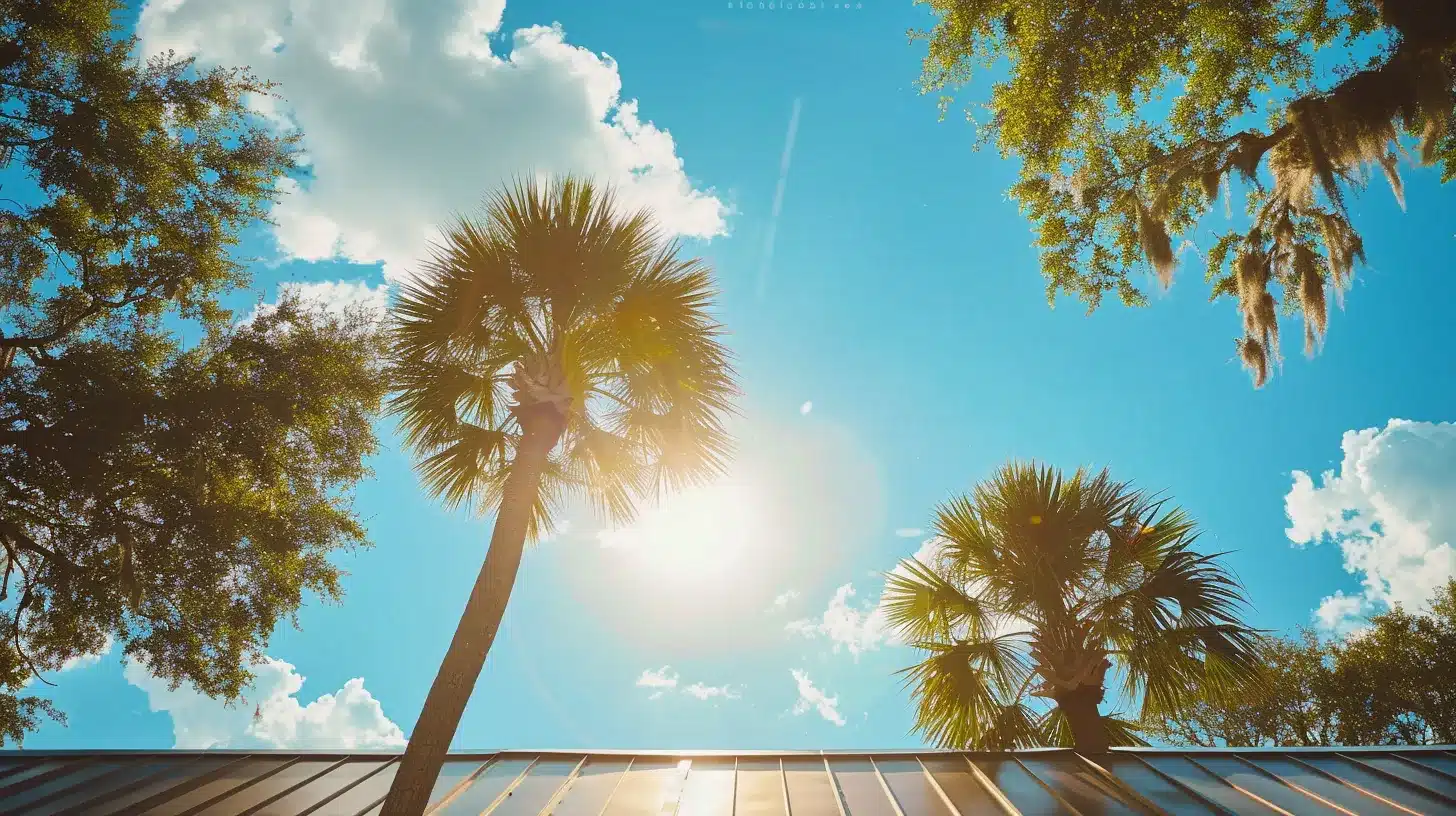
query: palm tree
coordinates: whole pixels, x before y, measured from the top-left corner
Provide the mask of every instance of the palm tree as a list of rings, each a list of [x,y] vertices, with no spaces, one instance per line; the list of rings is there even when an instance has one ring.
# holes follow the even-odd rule
[[[1177,712],[1204,695],[1230,694],[1257,681],[1258,633],[1239,621],[1244,599],[1238,583],[1211,556],[1194,553],[1195,525],[1180,509],[1162,513],[1163,502],[1099,474],[1079,470],[1069,478],[1049,467],[1012,463],[966,495],[942,503],[934,524],[939,546],[929,564],[909,559],[887,578],[885,603],[888,621],[905,641],[928,653],[922,662],[903,670],[916,705],[915,729],[943,747],[996,750],[1057,744],[1096,754],[1112,745],[1141,743],[1129,722],[1099,712],[1112,671],[1127,699],[1141,698],[1145,712]],[[1030,696],[1051,701],[1044,714],[1028,704]]]
[[[489,199],[483,219],[460,218],[444,232],[417,280],[404,286],[393,307],[393,407],[426,489],[452,507],[468,502],[496,516],[488,552],[390,789],[384,814],[421,814],[504,614],[527,540],[550,530],[553,511],[572,494],[586,496],[611,522],[630,520],[639,499],[720,473],[731,446],[724,425],[737,387],[719,325],[709,313],[716,292],[710,269],[698,260],[680,260],[676,243],[664,240],[647,211],[623,212],[612,192],[570,177],[545,184],[518,182]]]

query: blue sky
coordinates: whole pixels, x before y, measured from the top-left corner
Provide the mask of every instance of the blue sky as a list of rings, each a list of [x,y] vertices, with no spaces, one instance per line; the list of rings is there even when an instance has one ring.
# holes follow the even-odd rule
[[[264,3],[224,24],[227,2],[173,0],[143,14],[144,45],[196,51],[204,62],[245,63],[280,81],[290,105],[271,112],[303,127],[315,172],[278,212],[279,228],[249,235],[259,289],[235,301],[241,314],[288,283],[325,298],[381,299],[430,225],[513,171],[614,173],[717,267],[744,390],[740,463],[724,483],[684,497],[605,540],[588,514],[568,513],[569,528],[528,554],[506,621],[456,739],[456,747],[842,748],[915,746],[907,698],[893,674],[915,655],[887,641],[873,613],[885,571],[921,547],[933,507],[1012,457],[1112,467],[1115,475],[1170,494],[1194,515],[1248,587],[1257,626],[1348,628],[1348,616],[1414,597],[1456,571],[1450,544],[1456,520],[1456,428],[1456,328],[1445,312],[1456,255],[1456,199],[1431,170],[1407,169],[1406,211],[1378,184],[1352,205],[1369,254],[1317,360],[1304,359],[1293,341],[1271,386],[1256,392],[1232,355],[1239,320],[1230,303],[1211,304],[1191,252],[1172,289],[1141,311],[1110,304],[1089,317],[1075,301],[1048,310],[1028,224],[1004,195],[1017,169],[993,151],[973,152],[971,127],[915,92],[920,50],[904,37],[926,14],[902,0],[771,11],[718,0],[509,3],[440,4],[455,13],[425,15],[404,2]],[[386,744],[411,728],[485,550],[490,520],[447,513],[422,494],[387,421],[379,425],[385,447],[357,498],[375,547],[340,560],[350,573],[342,606],[311,602],[270,644],[259,683],[243,712],[165,689],[113,653],[52,678],[69,727],[47,726],[25,743],[32,748]],[[457,56],[428,55],[434,34],[464,21],[492,38],[459,39]]]

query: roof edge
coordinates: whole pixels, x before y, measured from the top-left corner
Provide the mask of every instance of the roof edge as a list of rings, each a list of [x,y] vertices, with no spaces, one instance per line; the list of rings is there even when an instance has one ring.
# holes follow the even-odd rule
[[[877,749],[772,750],[690,749],[616,749],[560,748],[556,749],[491,749],[450,751],[448,758],[465,760],[517,756],[582,756],[669,757],[683,759],[725,757],[822,757],[962,755],[983,756],[1031,755],[1073,752],[1072,748],[1039,748],[1002,752],[923,748]],[[93,756],[232,756],[344,757],[355,756],[400,757],[403,750],[338,748],[258,749],[31,749],[0,749],[0,757]],[[1326,746],[1190,747],[1135,747],[1110,749],[1115,753],[1140,754],[1197,754],[1204,755],[1278,753],[1282,754],[1436,752],[1454,752],[1456,745]]]

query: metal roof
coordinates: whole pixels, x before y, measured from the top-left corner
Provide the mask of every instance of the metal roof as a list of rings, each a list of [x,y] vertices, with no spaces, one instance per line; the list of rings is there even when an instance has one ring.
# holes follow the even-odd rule
[[[1456,756],[1452,747],[1412,748],[1181,750],[1132,749],[1092,758],[1067,750],[990,753],[938,752],[635,752],[511,751],[451,754],[432,793],[430,813],[511,816],[966,816],[981,814],[1100,816],[1107,814],[1456,814]],[[352,816],[377,813],[397,767],[397,753],[51,751],[0,751],[0,814],[254,814]]]

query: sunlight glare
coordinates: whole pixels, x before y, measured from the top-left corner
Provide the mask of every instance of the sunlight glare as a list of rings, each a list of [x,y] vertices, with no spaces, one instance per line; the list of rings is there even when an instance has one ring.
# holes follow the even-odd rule
[[[644,510],[633,524],[623,529],[599,531],[598,539],[602,547],[620,552],[634,561],[634,567],[652,579],[703,589],[730,576],[743,577],[748,571],[745,564],[757,537],[761,535],[759,502],[748,486],[727,482],[688,489],[665,498],[661,504]]]

